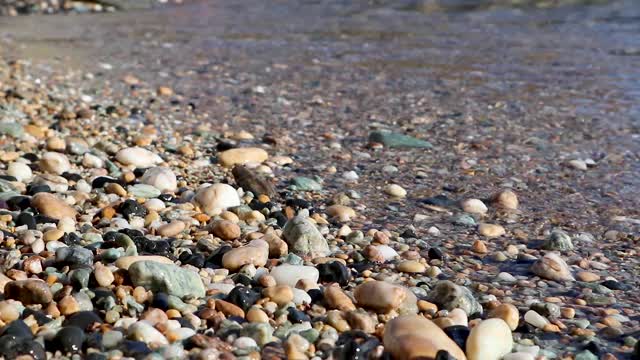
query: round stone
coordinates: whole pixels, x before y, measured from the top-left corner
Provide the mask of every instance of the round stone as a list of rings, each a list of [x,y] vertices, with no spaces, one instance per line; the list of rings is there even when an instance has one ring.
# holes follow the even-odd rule
[[[170,168],[166,167],[154,167],[145,171],[140,181],[141,183],[153,186],[154,187],[163,192],[174,192],[177,188],[177,181],[176,176]]]
[[[67,172],[71,169],[71,165],[66,155],[60,153],[54,152],[45,152],[42,156],[39,163],[40,167],[42,170],[53,174],[60,175]]]
[[[387,195],[398,198],[402,198],[406,197],[407,193],[405,189],[400,186],[396,184],[390,184],[386,186],[385,186],[384,190]]]
[[[228,184],[218,183],[199,189],[194,197],[194,201],[202,210],[202,211],[211,216],[220,214],[224,210],[231,207],[240,206],[240,199],[236,190]]]
[[[162,158],[156,154],[150,151],[140,147],[130,147],[128,148],[124,148],[117,152],[116,156],[116,160],[122,164],[127,165],[131,165],[140,168],[147,168],[163,162]]]

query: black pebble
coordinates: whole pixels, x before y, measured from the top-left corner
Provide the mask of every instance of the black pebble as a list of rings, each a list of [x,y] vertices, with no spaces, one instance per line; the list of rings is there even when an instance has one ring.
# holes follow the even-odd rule
[[[121,204],[118,209],[121,214],[127,219],[132,216],[136,216],[143,217],[147,215],[147,209],[136,201],[132,199],[128,199]]]
[[[452,356],[445,350],[439,350],[436,354],[435,360],[457,360]]]
[[[283,211],[276,211],[271,214],[272,217],[276,219],[277,225],[282,228],[282,226],[283,228],[288,220],[286,216],[281,212]]]
[[[102,324],[103,322],[99,316],[95,313],[91,311],[81,311],[74,314],[69,317],[64,321],[63,326],[70,327],[76,327],[82,329],[87,329],[96,322]]]
[[[0,175],[0,179],[12,182],[16,181],[18,180],[14,177],[9,175]]]
[[[341,334],[340,335],[333,352],[333,359],[367,360],[370,359],[370,354],[380,345],[380,341],[376,338],[361,331],[348,331]]]
[[[444,259],[444,255],[440,249],[438,248],[433,247],[428,250],[428,255],[429,259],[433,260],[437,259],[438,260],[442,260]]]
[[[46,193],[51,192],[51,188],[47,185],[45,184],[41,184],[43,185],[37,185],[31,186],[31,185],[27,187],[27,194],[32,196],[38,193]]]
[[[222,267],[222,258],[225,253],[233,249],[232,248],[232,247],[227,245],[223,245],[214,251],[209,257],[206,262],[206,266],[212,268],[218,268]]]
[[[7,200],[7,206],[9,210],[15,211],[24,210],[30,207],[30,203],[31,201],[30,197],[19,195],[21,196],[16,196],[12,197]]]
[[[609,289],[614,290],[627,290],[631,289],[631,286],[614,280],[606,280],[601,283],[601,284]]]
[[[469,335],[470,331],[466,326],[457,325],[453,325],[448,327],[443,330],[461,349],[466,349],[466,342]]]
[[[435,206],[444,207],[452,207],[456,205],[456,201],[453,200],[444,195],[437,195],[437,196],[429,198],[423,199],[422,202],[426,204]]]
[[[59,330],[55,337],[51,342],[51,347],[64,353],[76,353],[82,351],[82,345],[85,339],[85,335],[83,329],[73,326],[66,326]]]
[[[82,179],[82,176],[80,174],[74,173],[64,172],[61,176],[69,181],[77,182]]]
[[[33,335],[30,328],[25,324],[23,320],[19,319],[13,321],[1,329],[0,332],[1,336],[11,335],[19,338],[23,338],[32,339]]]
[[[319,264],[317,268],[319,272],[320,281],[328,283],[337,283],[342,286],[346,286],[351,278],[351,274],[349,269],[345,265],[338,261],[332,261],[334,262]]]
[[[54,321],[44,313],[40,311],[33,310],[29,308],[25,308],[21,316],[23,320],[24,319],[30,316],[33,316],[37,322],[39,326],[41,326],[52,321]]]
[[[143,358],[147,355],[151,353],[151,349],[143,342],[139,341],[124,340],[118,347],[123,351],[126,356],[133,357],[137,359],[139,358]]]
[[[234,304],[242,308],[245,312],[254,304],[261,298],[261,294],[250,288],[243,286],[237,286],[230,291],[225,300]]]
[[[15,220],[16,226],[20,226],[25,225],[30,229],[35,229],[36,227],[36,222],[35,218],[32,214],[25,212],[21,212]]]
[[[52,224],[50,223],[57,224],[58,222],[58,220],[41,214],[37,214],[39,215],[35,215],[35,217],[36,223],[41,224]]]
[[[119,179],[103,176],[102,176],[95,178],[92,182],[92,188],[100,188],[104,187],[107,183],[117,183],[121,185],[123,185],[121,181]]]
[[[46,353],[41,344],[33,340],[25,338],[21,338],[11,335],[6,335],[1,337],[0,338],[0,355],[6,359],[14,359],[21,355],[30,355],[35,360],[46,360]]]
[[[95,352],[91,352],[93,353],[89,353],[85,358],[85,360],[106,360],[108,359],[107,356],[101,353]]]
[[[316,303],[322,300],[324,295],[323,296],[323,292],[319,289],[311,289],[307,292],[310,297],[312,301],[312,303]]]
[[[234,282],[236,284],[246,286],[250,286],[253,282],[252,278],[244,274],[237,273],[237,274],[232,275],[231,278]]]
[[[303,312],[293,307],[289,307],[288,310],[288,319],[293,323],[300,323],[307,322],[311,320],[310,317]]]
[[[154,307],[164,311],[168,310],[169,306],[169,301],[168,294],[161,292],[157,292],[159,293],[155,293],[153,298],[152,305]]]
[[[400,236],[403,238],[416,238],[418,237],[414,230],[412,229],[406,229]]]
[[[185,251],[180,254],[179,258],[180,262],[184,264],[188,264],[198,268],[200,268],[204,267],[205,263],[205,258],[203,254],[199,253],[192,254],[188,252]]]

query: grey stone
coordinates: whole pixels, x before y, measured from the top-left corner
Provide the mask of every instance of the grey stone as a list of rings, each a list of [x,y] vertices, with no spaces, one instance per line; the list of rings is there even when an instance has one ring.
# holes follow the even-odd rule
[[[316,181],[310,178],[304,177],[296,177],[291,180],[291,185],[295,187],[296,190],[301,191],[322,191],[322,185]]]
[[[22,124],[15,122],[9,122],[4,121],[0,122],[0,134],[2,134],[10,136],[14,138],[21,138],[24,134],[24,129]]]
[[[395,133],[387,131],[374,131],[369,134],[369,142],[376,143],[380,143],[387,147],[394,148],[399,148],[403,147],[410,148],[432,148],[433,146],[430,142],[412,137],[407,135]]]
[[[560,229],[554,229],[551,233],[543,245],[543,248],[547,250],[564,251],[574,249],[573,244],[571,238],[567,233]]]
[[[473,226],[477,225],[475,220],[471,215],[467,214],[459,214],[453,217],[452,217],[451,221],[454,225],[467,226]]]
[[[482,314],[483,310],[481,305],[474,297],[471,291],[467,288],[456,284],[447,280],[439,281],[429,293],[427,300],[437,305],[439,309],[451,310],[458,308],[462,309],[469,315],[478,314]]]
[[[594,355],[593,353],[588,350],[585,350],[580,352],[575,355],[575,360],[598,360],[598,356]]]
[[[56,261],[75,265],[80,265],[93,266],[93,253],[89,250],[82,247],[76,246],[71,247],[61,247],[56,250]]]
[[[327,256],[331,253],[327,242],[313,223],[308,220],[308,214],[304,210],[302,213],[287,222],[283,230],[283,236],[289,247],[289,251],[301,256],[320,257]]]
[[[134,286],[142,286],[153,291],[162,292],[182,298],[187,297],[195,297],[200,298],[205,296],[205,289],[200,277],[197,273],[179,267],[173,264],[166,264],[150,261],[139,261],[134,263],[129,267],[128,272]]]
[[[134,196],[140,198],[155,198],[161,195],[161,191],[155,187],[151,185],[143,184],[134,184],[136,185],[129,186],[127,190]]]
[[[249,323],[244,326],[240,332],[241,336],[249,337],[256,341],[257,344],[262,347],[264,345],[272,341],[273,334],[274,330],[268,323]]]

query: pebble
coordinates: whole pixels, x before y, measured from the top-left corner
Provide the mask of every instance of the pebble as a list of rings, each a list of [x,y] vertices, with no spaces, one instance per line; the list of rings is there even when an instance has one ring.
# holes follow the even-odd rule
[[[308,218],[308,214],[300,214],[287,222],[283,229],[283,236],[288,245],[290,251],[301,256],[308,256],[314,258],[328,256],[330,252],[327,241],[316,227]]]
[[[519,321],[519,312],[517,308],[512,304],[504,303],[499,305],[495,308],[491,310],[488,314],[489,318],[499,318],[503,320],[509,327],[513,331],[518,327]]]
[[[422,273],[426,271],[426,266],[420,262],[411,260],[406,260],[408,261],[403,261],[398,264],[397,266],[397,270],[402,272],[409,273]]]
[[[513,340],[510,328],[504,320],[497,318],[492,318],[480,322],[479,324],[472,328],[466,343],[466,352],[468,360],[500,360],[505,355],[511,352],[513,345]]]
[[[264,297],[268,297],[271,301],[275,302],[279,306],[283,306],[293,301],[294,295],[293,291],[291,287],[287,285],[276,285],[276,286],[265,288],[262,293]]]
[[[246,265],[251,264],[257,267],[265,266],[268,259],[269,251],[268,245],[265,241],[263,246],[245,246],[233,249],[224,254],[222,261],[223,267],[231,271],[236,271]]]
[[[28,180],[32,178],[33,176],[31,168],[27,164],[20,162],[12,162],[7,169],[7,175],[15,177],[18,181],[23,182]]]
[[[456,284],[447,280],[443,280],[435,284],[435,285],[428,294],[426,300],[437,305],[439,309],[451,310],[459,308],[465,311],[470,316],[476,314],[481,314],[483,311],[481,304],[475,299],[471,291],[467,288]]]
[[[536,312],[537,311],[530,310],[525,313],[524,318],[525,322],[537,328],[542,329],[546,326],[549,322],[546,318]]]
[[[467,199],[463,201],[462,200],[461,206],[463,210],[464,211],[468,213],[477,214],[478,214],[482,215],[487,213],[488,209],[487,207],[481,200],[477,199]]]
[[[54,194],[46,193],[37,193],[31,200],[31,205],[42,214],[49,217],[59,220],[66,218],[70,218],[75,219],[77,213],[75,209],[70,206]]]
[[[351,208],[347,206],[341,205],[331,205],[326,210],[327,215],[342,222],[345,222],[349,221],[356,216],[356,211]]]
[[[351,311],[356,309],[355,305],[351,299],[337,284],[333,284],[324,288],[324,298],[326,302],[329,309],[336,309],[342,311]]]
[[[401,359],[416,359],[420,358],[435,359],[438,351],[443,350],[447,352],[457,360],[467,360],[465,354],[455,342],[450,338],[435,324],[431,321],[423,317],[415,315],[409,316],[400,316],[388,322],[384,329],[383,343],[386,351],[390,352],[394,358]]]
[[[505,209],[515,210],[518,209],[519,203],[518,197],[517,197],[516,193],[511,190],[503,190],[496,193],[492,196],[492,200],[496,205]]]
[[[156,154],[146,149],[139,147],[129,147],[119,150],[116,154],[116,160],[124,165],[130,165],[134,166],[138,168],[148,168],[163,162],[162,158]]]
[[[565,261],[556,253],[550,252],[545,255],[531,266],[531,271],[535,274],[545,279],[559,281],[574,281],[575,279]]]
[[[177,188],[177,181],[176,176],[170,168],[166,167],[152,167],[154,168],[147,169],[139,181],[143,184],[151,185],[162,192],[174,192]]]
[[[179,298],[190,297],[202,298],[205,294],[204,286],[200,277],[197,273],[184,269],[172,264],[166,264],[153,261],[137,261],[130,265],[128,269],[128,273],[134,286],[141,286],[154,292],[158,291],[179,297]]]
[[[232,167],[235,165],[243,165],[249,163],[261,163],[267,160],[269,156],[267,152],[260,148],[253,148],[238,148],[227,150],[223,152],[218,155],[218,159],[221,165],[227,167]]]
[[[304,280],[314,283],[317,283],[319,278],[319,271],[315,267],[311,266],[295,265],[284,264],[277,266],[271,270],[270,274],[275,280],[278,285],[287,285],[294,288],[299,281]]]
[[[41,280],[31,279],[27,280],[9,281],[4,287],[4,295],[5,299],[10,299],[17,300],[26,305],[35,304],[48,304],[53,300],[53,296],[48,284]]]
[[[146,321],[138,321],[130,326],[127,330],[128,336],[130,339],[143,342],[147,344],[162,345],[168,345],[169,342],[165,336],[159,331]]]
[[[478,231],[480,235],[491,238],[498,237],[505,235],[505,228],[500,225],[495,224],[481,223],[478,227]]]
[[[117,259],[115,263],[115,266],[120,269],[128,270],[131,264],[141,261],[149,261],[161,263],[166,264],[173,264],[173,261],[167,257],[155,255],[138,255],[134,256],[124,256]]]
[[[202,210],[204,212],[209,215],[217,215],[226,209],[240,205],[240,199],[237,192],[234,188],[227,184],[218,183],[199,189],[194,197],[194,201]]]
[[[39,163],[41,169],[45,171],[53,174],[60,175],[71,170],[71,165],[67,157],[63,154],[55,152],[45,152],[42,156]]]
[[[396,285],[383,281],[368,281],[357,286],[353,291],[354,297],[358,305],[363,307],[372,309],[378,312],[385,313],[395,309],[398,309],[407,296],[407,290],[401,286]]]
[[[225,220],[220,220],[214,222],[211,227],[211,232],[215,235],[219,237],[224,240],[233,240],[241,236],[241,230],[239,226],[235,223],[231,221]]]
[[[175,220],[171,222],[163,225],[158,228],[157,232],[160,236],[167,237],[173,237],[178,235],[179,234],[186,228],[186,224],[184,222],[177,220]]]
[[[405,189],[400,186],[396,184],[390,184],[386,186],[385,185],[384,192],[388,195],[397,198],[402,198],[406,197],[407,193]]]

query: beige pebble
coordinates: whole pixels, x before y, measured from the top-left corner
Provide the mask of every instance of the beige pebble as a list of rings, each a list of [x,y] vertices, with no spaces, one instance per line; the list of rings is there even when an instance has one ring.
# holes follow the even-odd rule
[[[508,303],[504,303],[499,305],[493,309],[489,313],[489,318],[499,318],[505,321],[509,327],[512,331],[516,329],[519,323],[519,312],[517,308],[513,305]]]
[[[110,269],[99,262],[97,262],[94,267],[94,276],[99,285],[103,287],[107,287],[113,283],[115,279],[114,275]]]
[[[402,272],[409,273],[422,273],[426,271],[426,266],[418,261],[410,260],[406,260],[401,262],[397,265],[397,270]]]
[[[262,293],[264,297],[265,296],[270,298],[270,300],[274,302],[280,306],[286,305],[288,303],[292,301],[294,296],[293,291],[288,285],[276,285],[276,286],[265,288]]]
[[[186,228],[186,224],[183,222],[178,220],[174,220],[169,223],[161,226],[160,226],[157,231],[160,236],[167,237],[171,237],[175,236],[179,234]]]
[[[355,310],[355,306],[353,302],[349,296],[336,284],[332,284],[332,285],[325,287],[324,298],[326,302],[329,309],[335,309],[343,311],[348,311]]]
[[[511,190],[502,190],[492,196],[492,201],[500,207],[513,210],[517,209],[519,205],[519,201],[517,195]]]
[[[78,303],[74,297],[70,295],[68,295],[64,297],[58,302],[58,307],[62,315],[67,316],[75,313],[81,310]]]
[[[464,211],[468,213],[481,214],[485,214],[488,210],[487,206],[480,200],[478,199],[467,199],[463,201],[462,200],[461,206]]]
[[[600,276],[592,272],[585,271],[581,271],[576,274],[576,279],[580,281],[587,282],[595,282],[600,280]]]
[[[503,236],[505,233],[505,228],[500,225],[495,224],[481,223],[478,228],[478,231],[480,235],[491,238]]]
[[[341,205],[331,205],[326,210],[327,215],[331,217],[340,221],[345,222],[356,216],[355,210],[347,206]]]
[[[232,240],[241,237],[241,230],[239,226],[235,223],[227,220],[220,220],[214,222],[211,227],[211,231],[214,235],[219,237],[224,240]]]
[[[238,164],[257,163],[261,163],[267,160],[269,156],[267,152],[260,148],[253,148],[237,148],[224,151],[218,155],[218,159],[221,165],[225,167],[231,167]]]
[[[254,323],[267,323],[269,322],[269,318],[267,314],[261,309],[255,306],[252,306],[248,311],[246,315],[247,322],[248,321]]]
[[[43,235],[43,238],[46,242],[58,240],[64,236],[64,232],[62,230],[56,229],[46,231]]]

